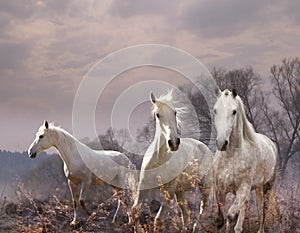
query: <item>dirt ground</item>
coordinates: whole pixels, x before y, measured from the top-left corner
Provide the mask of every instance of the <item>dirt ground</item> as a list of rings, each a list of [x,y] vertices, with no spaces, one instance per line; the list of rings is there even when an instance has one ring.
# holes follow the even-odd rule
[[[111,223],[117,204],[117,200],[113,198],[110,199],[100,205],[93,203],[96,210],[96,215],[93,219],[89,219],[82,210],[80,213],[80,220],[76,227],[69,227],[72,215],[72,209],[68,200],[62,202],[54,196],[45,201],[31,200],[22,201],[19,203],[9,203],[5,205],[0,217],[0,232],[9,232],[13,233],[26,232],[40,233],[45,232],[57,232],[61,233],[68,232],[76,233],[83,232],[89,232],[109,233],[114,232],[118,233],[133,232],[133,226],[128,224],[128,220],[126,215],[125,208],[121,208],[115,224]],[[294,233],[300,232],[300,219],[288,214],[296,214],[285,211],[280,215],[276,215],[276,209],[271,207],[266,219],[266,232],[273,233],[279,232]],[[160,225],[160,232],[168,233],[175,232],[180,232],[181,227],[180,214],[179,209],[173,204],[168,209],[168,214]],[[145,232],[153,232],[153,224],[155,215],[159,208],[159,202],[153,201],[143,205],[141,217],[141,223]],[[213,211],[204,216],[198,229],[198,232],[225,232],[225,227],[219,231],[214,225],[215,212]],[[250,214],[248,214],[244,222],[244,232],[254,233],[258,230],[258,217]],[[192,219],[196,214],[196,206],[190,202]]]

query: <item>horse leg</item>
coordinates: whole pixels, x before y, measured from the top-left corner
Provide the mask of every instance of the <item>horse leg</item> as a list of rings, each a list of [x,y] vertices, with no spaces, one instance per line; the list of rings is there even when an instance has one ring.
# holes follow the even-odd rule
[[[201,224],[199,225],[205,230],[203,225],[202,224],[201,219],[204,212],[205,211],[206,211],[210,203],[210,198],[209,200],[211,189],[212,188],[207,188],[202,185],[199,185],[199,187],[201,194],[201,200],[199,213],[197,217],[197,221]],[[193,226],[193,232],[194,232],[198,229],[197,222],[195,222]]]
[[[172,182],[165,186],[160,186],[160,189],[164,196],[159,210],[155,218],[154,225],[154,233],[162,232],[158,229],[160,228],[158,227],[162,225],[161,216],[165,216],[166,207],[174,197],[175,192],[178,184],[176,183],[178,182]],[[184,232],[184,229],[181,231]]]
[[[161,217],[162,216],[163,216],[166,209],[167,204],[168,204],[166,200],[164,199],[161,204],[160,208],[155,218],[154,223],[154,233],[162,232],[159,229],[159,228],[162,224],[161,219],[160,221]]]
[[[121,202],[122,194],[122,190],[120,188],[114,187],[115,194],[112,196],[115,196],[116,195],[118,199],[118,202],[116,211],[113,217],[112,223],[115,223],[115,220],[119,211],[122,201]]]
[[[118,198],[118,203],[116,211],[113,217],[112,223],[115,223],[115,220],[117,215],[120,208],[121,202],[120,198]]]
[[[245,202],[245,203],[240,210],[240,212],[239,212],[237,221],[236,225],[234,229],[235,233],[238,232],[240,232],[238,233],[242,232],[243,221],[244,221],[246,209],[247,209],[247,202]]]
[[[90,186],[91,182],[83,182],[81,186],[80,194],[79,199],[80,204],[82,207],[86,212],[89,216],[93,217],[95,214],[96,213],[91,213],[86,206],[85,200],[88,189]]]
[[[125,206],[126,212],[128,219],[128,224],[132,224],[133,220],[133,214],[131,208],[129,206],[130,200],[128,200],[126,190],[122,190],[116,187],[114,187],[115,190],[118,197],[118,202],[117,209],[115,213],[113,218],[112,223],[114,223],[117,215],[119,211],[121,204],[123,204]]]
[[[134,232],[140,232],[140,214],[141,210],[140,205],[141,207],[141,203],[145,198],[146,196],[149,191],[150,190],[139,190],[138,188],[137,192],[136,199],[135,197],[134,203],[132,207],[132,209],[134,217]]]
[[[263,212],[263,205],[264,207],[263,200],[263,187],[261,187],[263,186],[259,187],[255,189],[256,193],[257,200],[258,204],[259,214],[258,212],[259,216],[259,231],[258,231],[259,233],[263,232],[263,228],[262,226],[264,221]]]
[[[76,225],[77,217],[78,200],[78,186],[79,185],[75,184],[68,179],[68,184],[71,194],[71,198],[72,198],[74,214],[73,219],[70,224],[70,226],[74,226]]]
[[[201,217],[203,213],[208,207],[210,203],[210,198],[209,200],[211,189],[212,188],[208,188],[206,187],[200,186],[201,196],[202,201],[201,199],[201,201],[199,215]]]
[[[216,190],[216,199],[218,207],[218,215],[216,219],[215,220],[215,224],[218,229],[221,229],[223,227],[224,223],[224,211],[226,198],[226,194],[217,189]]]
[[[264,233],[264,225],[266,213],[268,209],[270,202],[270,198],[273,191],[273,181],[270,182],[266,183],[262,188],[262,205],[261,203],[262,209],[261,207],[262,211],[260,214],[260,226],[258,232],[259,233]]]
[[[190,212],[188,208],[188,204],[186,199],[185,196],[185,191],[179,190],[181,191],[176,192],[177,202],[178,206],[180,207],[182,223],[182,227],[183,231],[187,229],[190,224],[191,220],[190,219]]]
[[[231,227],[231,226],[236,220],[237,218],[237,223],[234,229],[236,233],[241,233],[242,231],[242,227],[244,219],[246,206],[246,203],[248,200],[251,188],[250,184],[244,183],[239,187],[239,188],[236,193],[236,197],[234,202],[230,208],[227,215],[228,222],[227,223],[227,231],[228,233]]]

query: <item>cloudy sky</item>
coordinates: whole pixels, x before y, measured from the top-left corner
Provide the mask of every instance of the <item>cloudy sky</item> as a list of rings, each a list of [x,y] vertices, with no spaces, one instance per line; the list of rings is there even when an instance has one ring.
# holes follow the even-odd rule
[[[92,66],[108,54],[129,46],[151,43],[169,45],[184,50],[197,58],[210,69],[215,66],[230,69],[251,66],[266,79],[271,65],[280,63],[283,58],[299,56],[300,52],[300,2],[289,0],[259,1],[222,0],[218,1],[200,0],[174,1],[164,0],[157,1],[137,0],[104,0],[100,1],[90,0],[26,0],[22,1],[14,0],[6,1],[0,0],[0,149],[19,150],[26,150],[33,139],[34,133],[44,119],[55,122],[72,132],[72,107],[76,91],[82,79]],[[131,71],[123,81],[112,83],[101,100],[103,106],[98,119],[110,114],[105,103],[110,103],[112,93],[123,85],[145,79],[156,77],[176,75],[169,71],[161,71],[157,69],[141,68],[139,72]],[[107,127],[108,120],[98,121],[99,133]]]

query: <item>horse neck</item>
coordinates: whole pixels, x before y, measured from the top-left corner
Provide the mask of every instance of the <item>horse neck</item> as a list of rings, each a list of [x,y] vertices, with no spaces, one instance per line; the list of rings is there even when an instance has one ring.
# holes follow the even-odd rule
[[[76,147],[78,144],[79,146],[79,141],[69,134],[60,129],[56,129],[56,133],[57,135],[55,143],[54,141],[54,146],[58,151],[61,158],[67,166],[68,167],[72,161],[75,161],[78,154]],[[71,157],[72,155],[72,159]]]
[[[162,154],[166,153],[168,149],[167,148],[167,143],[165,138],[163,134],[159,123],[157,121],[156,123],[156,127],[154,139],[153,144],[154,142],[154,151],[152,156],[157,158],[159,160],[161,154]]]
[[[235,122],[233,126],[233,128],[230,137],[229,150],[232,149],[236,149],[241,148],[242,143],[244,139],[243,134],[243,122],[241,117],[238,117]]]

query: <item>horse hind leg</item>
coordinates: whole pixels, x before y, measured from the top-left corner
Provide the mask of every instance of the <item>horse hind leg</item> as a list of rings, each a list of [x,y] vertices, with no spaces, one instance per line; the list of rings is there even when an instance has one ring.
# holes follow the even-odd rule
[[[118,199],[118,203],[116,211],[113,217],[112,223],[115,223],[115,220],[119,211],[121,203],[121,201],[119,197]]]
[[[94,217],[95,215],[95,213],[94,212],[90,212],[87,207],[85,201],[87,192],[89,187],[90,187],[90,183],[83,183],[81,187],[79,199],[80,204],[82,207],[90,217]]]
[[[113,219],[113,223],[116,221],[114,221],[116,217],[120,207],[122,205],[124,206],[126,210],[126,214],[128,219],[128,223],[129,225],[133,224],[134,220],[133,219],[134,216],[132,208],[130,206],[132,203],[132,191],[127,190],[123,190],[119,192],[118,193],[118,206],[115,214]]]
[[[264,223],[263,208],[264,208],[263,197],[263,187],[261,187],[263,186],[259,187],[255,189],[256,193],[257,200],[258,204],[258,208],[259,214],[258,212],[259,218],[259,228],[258,233],[263,233],[264,231],[264,226],[263,228]]]
[[[193,232],[195,232],[197,228],[198,230],[197,222],[201,224],[200,225],[204,230],[205,231],[204,227],[202,223],[202,217],[205,211],[206,213],[208,208],[208,207],[210,204],[210,194],[212,193],[212,189],[210,188],[205,188],[201,185],[199,185],[199,186],[201,193],[201,200],[199,213],[197,217],[197,221],[193,226]]]
[[[264,233],[264,225],[265,221],[266,213],[269,207],[270,203],[270,199],[272,195],[273,191],[274,193],[273,186],[274,182],[272,181],[267,183],[262,187],[262,199],[261,208],[262,210],[260,214],[260,224],[259,228],[258,233]]]

